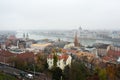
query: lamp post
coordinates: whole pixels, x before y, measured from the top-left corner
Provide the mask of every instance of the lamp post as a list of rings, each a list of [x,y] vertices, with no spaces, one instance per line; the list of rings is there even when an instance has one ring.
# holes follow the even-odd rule
[[[34,72],[34,77],[35,75],[35,54],[37,53],[33,53],[34,55],[34,62],[33,66]]]
[[[3,72],[5,69],[5,61],[6,63],[5,59],[5,55],[2,51],[3,61]]]
[[[35,77],[35,64],[33,64],[34,74]]]
[[[4,58],[4,65],[5,63],[5,54],[3,52],[4,56],[3,54]]]

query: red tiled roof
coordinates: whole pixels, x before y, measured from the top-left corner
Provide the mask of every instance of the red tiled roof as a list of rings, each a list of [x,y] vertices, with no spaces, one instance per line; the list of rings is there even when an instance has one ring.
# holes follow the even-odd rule
[[[0,62],[4,62],[4,58],[5,60],[5,62],[9,62],[9,59],[12,57],[16,56],[18,59],[23,60],[34,61],[34,57],[35,57],[34,53],[30,52],[23,53],[19,54],[12,53],[8,51],[2,50],[0,50]]]
[[[0,50],[0,55],[3,56],[8,57],[13,56],[17,55],[8,51],[2,50]]]
[[[66,61],[68,59],[68,55],[62,54],[57,56],[60,61],[62,59]],[[51,54],[47,56],[49,57],[48,58],[52,59],[53,57],[53,55]]]
[[[68,59],[68,55],[64,55],[64,54],[60,56],[58,56],[59,61],[60,60],[63,59],[66,61]]]
[[[70,50],[62,49],[62,52],[65,53],[70,52],[75,54],[76,52],[77,54],[77,50]]]
[[[120,56],[120,51],[110,50],[108,51],[108,55],[118,57],[116,56]]]
[[[106,56],[102,58],[103,60],[110,61],[111,59],[111,57]]]
[[[22,53],[17,55],[18,58],[21,59],[25,60],[26,59],[34,59],[34,53],[30,52],[25,52],[27,53]]]
[[[82,56],[93,57],[96,55],[94,54],[93,54],[86,52],[79,52],[75,54],[78,56]]]
[[[8,51],[2,50],[0,50],[0,62],[5,62],[5,63],[9,62],[9,60],[10,58],[15,56],[17,54],[12,53]]]
[[[102,57],[103,61],[108,62],[115,62],[117,60],[115,58],[111,56],[112,57],[107,56],[103,56],[105,57]]]
[[[51,53],[49,56],[48,54],[48,58],[51,58],[52,60],[53,56]]]
[[[65,53],[68,51],[66,49],[62,49],[62,52]]]
[[[7,38],[10,40],[15,40],[17,38],[13,35],[11,35]]]

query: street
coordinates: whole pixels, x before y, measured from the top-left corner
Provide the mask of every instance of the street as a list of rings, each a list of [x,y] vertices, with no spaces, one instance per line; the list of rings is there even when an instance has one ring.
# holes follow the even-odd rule
[[[49,80],[51,79],[47,79],[46,75],[43,73],[37,73],[39,72],[35,73],[38,75],[36,75],[32,78],[27,77],[26,75],[30,74],[32,73],[30,73],[17,69],[4,64],[1,64],[0,62],[0,71],[4,71],[2,72],[15,76],[20,79],[30,80],[34,79],[32,80]],[[32,75],[33,75],[34,74],[32,74]]]

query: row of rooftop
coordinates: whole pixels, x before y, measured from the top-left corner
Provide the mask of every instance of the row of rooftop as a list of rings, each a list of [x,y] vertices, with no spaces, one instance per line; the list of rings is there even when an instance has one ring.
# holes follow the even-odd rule
[[[35,55],[42,52],[42,53],[47,54],[49,59],[52,52],[52,49],[56,48],[60,48],[63,55],[59,56],[60,61],[61,59],[65,59],[66,62],[68,57],[67,55],[72,56],[71,60],[72,59],[81,59],[81,55],[83,57],[87,57],[87,58],[89,61],[93,59],[99,59],[105,62],[110,62],[119,63],[120,61],[119,62],[120,52],[120,48],[119,44],[117,45],[106,44],[100,43],[93,44],[92,46],[85,46],[81,44],[80,43],[78,39],[77,33],[76,32],[75,37],[73,42],[61,41],[59,38],[57,41],[53,41],[48,39],[41,40],[37,40],[29,39],[28,33],[26,38],[24,33],[23,38],[16,38],[15,35],[11,35],[6,38],[5,38],[4,42],[1,42],[0,47],[1,51],[0,49],[0,55],[1,59],[0,62],[2,62],[5,60],[2,58],[5,58],[7,63],[8,61],[9,63],[9,58],[13,57],[14,56],[20,57],[21,59],[30,60],[30,61],[34,60]],[[71,62],[69,59],[68,63]],[[50,66],[51,64],[51,62],[49,61],[47,62],[50,62]]]

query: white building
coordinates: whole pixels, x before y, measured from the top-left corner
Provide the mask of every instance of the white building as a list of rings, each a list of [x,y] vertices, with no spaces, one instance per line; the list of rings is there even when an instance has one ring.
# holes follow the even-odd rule
[[[90,47],[92,48],[88,47],[84,49],[86,50],[85,51],[89,52],[90,53],[95,54],[96,57],[98,57],[98,53],[96,48],[92,47]]]
[[[62,68],[60,69],[64,70],[65,66],[69,65],[70,67],[72,58],[70,55],[68,55],[61,53],[57,53],[58,60],[57,63],[57,67]],[[53,54],[50,54],[47,58],[48,68],[51,69],[53,67],[54,63],[53,64],[54,59],[53,58]]]
[[[4,50],[6,49],[6,45],[5,44],[1,44],[1,49],[5,49]]]
[[[66,44],[64,47],[64,49],[70,49],[71,47],[75,47],[74,44],[75,43],[69,43],[71,44]]]
[[[117,61],[119,64],[120,62],[120,56]]]
[[[113,31],[111,36],[112,36],[113,39],[119,39],[120,37],[120,32],[118,31]]]

